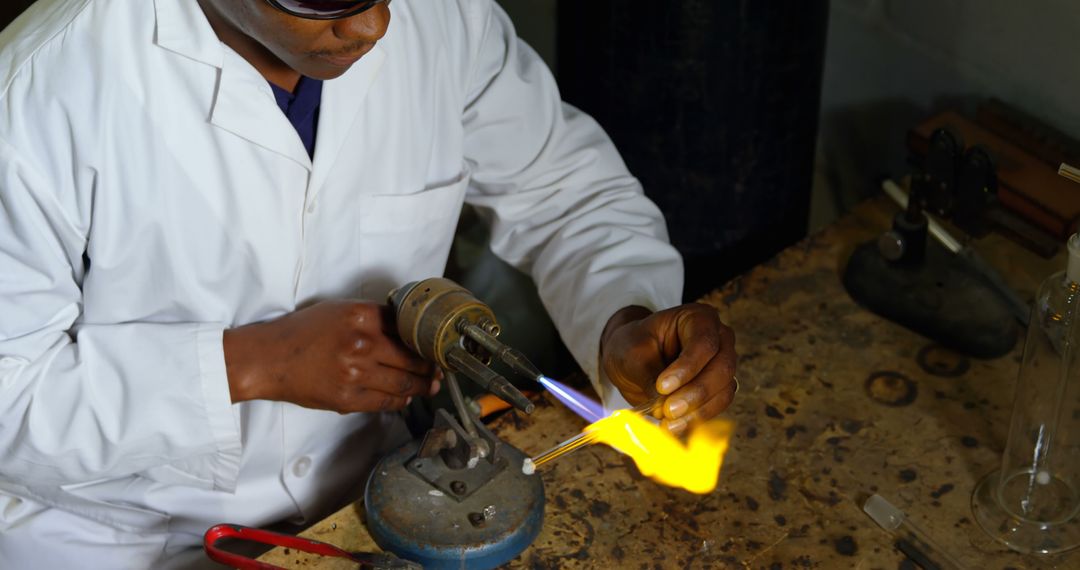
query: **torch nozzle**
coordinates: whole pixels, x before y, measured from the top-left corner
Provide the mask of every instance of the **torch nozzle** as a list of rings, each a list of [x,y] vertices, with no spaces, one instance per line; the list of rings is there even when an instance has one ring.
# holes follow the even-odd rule
[[[463,333],[497,358],[501,360],[516,372],[538,382],[543,375],[538,368],[534,365],[519,351],[503,344],[481,327],[475,324],[468,323],[463,326]]]
[[[527,414],[531,414],[535,410],[535,405],[522,393],[504,378],[500,376],[499,379],[491,384],[488,389],[495,395],[513,405]]]
[[[536,406],[523,394],[512,385],[507,379],[490,369],[462,348],[455,346],[447,352],[447,359],[454,368],[463,373],[483,388],[526,413],[532,413]]]

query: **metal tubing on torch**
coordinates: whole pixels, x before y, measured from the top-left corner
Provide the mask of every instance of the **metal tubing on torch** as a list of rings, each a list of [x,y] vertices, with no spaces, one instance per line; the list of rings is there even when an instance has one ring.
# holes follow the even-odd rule
[[[466,324],[463,328],[463,333],[497,358],[501,360],[515,371],[537,382],[543,375],[536,366],[531,363],[520,351],[502,344],[493,336],[489,334],[481,327],[474,324]]]
[[[535,405],[505,378],[487,367],[461,347],[455,346],[447,351],[446,355],[447,361],[457,369],[476,382],[483,388],[528,414],[533,412]]]

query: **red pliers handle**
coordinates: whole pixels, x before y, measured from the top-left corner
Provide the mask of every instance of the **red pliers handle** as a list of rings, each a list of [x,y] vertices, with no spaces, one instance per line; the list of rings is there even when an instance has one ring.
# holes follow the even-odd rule
[[[228,538],[275,546],[287,547],[299,551],[332,557],[346,558],[359,563],[362,569],[381,570],[401,569],[412,570],[422,570],[422,566],[414,562],[403,560],[389,553],[352,553],[327,543],[269,531],[251,528],[233,524],[219,524],[208,529],[204,535],[204,548],[207,555],[211,560],[242,570],[285,570],[278,566],[256,560],[218,548],[216,545],[219,540]]]

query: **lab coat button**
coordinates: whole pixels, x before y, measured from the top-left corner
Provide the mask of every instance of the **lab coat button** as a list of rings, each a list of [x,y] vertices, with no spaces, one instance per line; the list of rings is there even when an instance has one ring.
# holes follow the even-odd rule
[[[306,210],[309,214],[314,212],[316,207],[315,203],[313,201],[307,208]]]
[[[312,462],[309,456],[303,456],[294,462],[293,467],[293,474],[297,477],[304,477],[309,472]]]

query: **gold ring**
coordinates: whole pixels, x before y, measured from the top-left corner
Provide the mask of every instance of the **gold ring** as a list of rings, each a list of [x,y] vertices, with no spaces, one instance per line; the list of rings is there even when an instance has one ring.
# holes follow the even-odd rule
[[[734,375],[733,374],[732,379],[735,385],[735,388],[733,394],[737,394],[739,390],[739,382],[736,376]]]

